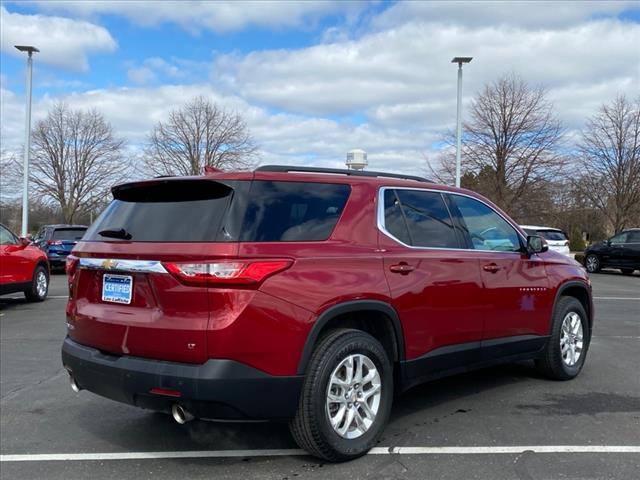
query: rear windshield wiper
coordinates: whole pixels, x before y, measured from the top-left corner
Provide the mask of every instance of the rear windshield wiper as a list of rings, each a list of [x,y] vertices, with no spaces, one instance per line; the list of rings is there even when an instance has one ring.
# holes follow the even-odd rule
[[[123,228],[117,230],[113,229],[108,229],[98,232],[99,235],[105,237],[122,239],[126,240],[130,240],[133,236]]]

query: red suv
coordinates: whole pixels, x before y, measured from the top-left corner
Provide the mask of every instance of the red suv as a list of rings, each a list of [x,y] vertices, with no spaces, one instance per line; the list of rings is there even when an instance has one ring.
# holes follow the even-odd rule
[[[512,220],[489,201],[472,192],[434,184],[422,178],[372,172],[265,166],[253,172],[209,173],[199,177],[160,178],[113,187],[114,200],[84,236],[67,261],[70,294],[67,309],[68,334],[61,353],[74,390],[86,389],[100,395],[147,409],[170,412],[180,424],[193,418],[237,420],[288,419],[297,444],[323,459],[338,461],[362,455],[376,443],[387,421],[394,395],[424,381],[498,363],[532,359],[551,378],[566,380],[577,376],[583,366],[591,335],[593,310],[590,284],[584,269],[575,261],[549,250],[541,237],[527,236]]]
[[[0,223],[0,295],[23,292],[28,301],[44,301],[48,292],[50,271],[47,256],[40,250],[34,246],[25,238],[19,238],[6,227]]]

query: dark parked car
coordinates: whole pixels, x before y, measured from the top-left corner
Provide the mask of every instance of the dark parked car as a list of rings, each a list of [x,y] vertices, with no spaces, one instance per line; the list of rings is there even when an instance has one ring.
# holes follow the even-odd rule
[[[0,223],[0,295],[23,292],[28,301],[42,301],[47,297],[49,282],[49,267],[47,259],[43,252],[34,246],[25,238],[19,238],[6,227]]]
[[[635,270],[640,270],[640,228],[633,228],[624,231],[614,236],[609,239],[592,245],[585,250],[585,266],[588,272],[593,273],[599,272],[603,268],[609,267],[619,269],[625,274],[631,275]]]
[[[541,236],[526,236],[516,223],[488,200],[470,191],[436,184],[425,179],[384,173],[269,166],[250,172],[209,173],[202,176],[162,178],[114,186],[113,199],[68,258],[67,336],[62,347],[62,361],[75,391],[84,389],[114,400],[149,409],[168,412],[180,424],[195,418],[245,420],[288,419],[296,443],[315,455],[335,462],[365,454],[379,439],[388,420],[394,395],[424,381],[504,362],[533,360],[548,377],[564,381],[576,377],[583,367],[590,342],[593,317],[590,282],[583,267],[573,259],[549,250]]]
[[[58,224],[54,225],[45,225],[38,231],[32,242],[45,252],[49,260],[52,269],[57,268],[64,268],[67,256],[82,237],[86,231],[88,227],[83,225],[77,225]]]

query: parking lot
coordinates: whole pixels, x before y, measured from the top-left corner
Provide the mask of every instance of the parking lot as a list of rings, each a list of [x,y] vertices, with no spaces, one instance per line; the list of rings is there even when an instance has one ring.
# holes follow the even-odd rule
[[[101,398],[87,392],[73,393],[60,362],[60,346],[65,333],[65,276],[54,275],[48,300],[37,305],[6,297],[0,299],[1,377],[1,477],[30,479],[121,478],[180,478],[313,479],[346,478],[405,479],[448,478],[525,479],[569,478],[636,479],[640,468],[640,276],[627,277],[611,272],[592,276],[597,320],[587,363],[581,375],[572,382],[552,382],[539,377],[530,363],[506,366],[453,377],[415,388],[395,400],[391,421],[377,449],[369,455],[347,464],[324,464],[298,450],[283,423],[232,424],[195,421],[179,427],[168,415],[147,412]]]

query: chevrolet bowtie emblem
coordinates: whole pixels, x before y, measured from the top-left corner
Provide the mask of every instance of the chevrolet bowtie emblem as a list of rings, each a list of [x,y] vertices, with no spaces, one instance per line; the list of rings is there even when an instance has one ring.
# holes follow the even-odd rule
[[[117,263],[117,261],[111,259],[107,259],[102,262],[102,268],[106,269],[108,270],[116,267]]]

